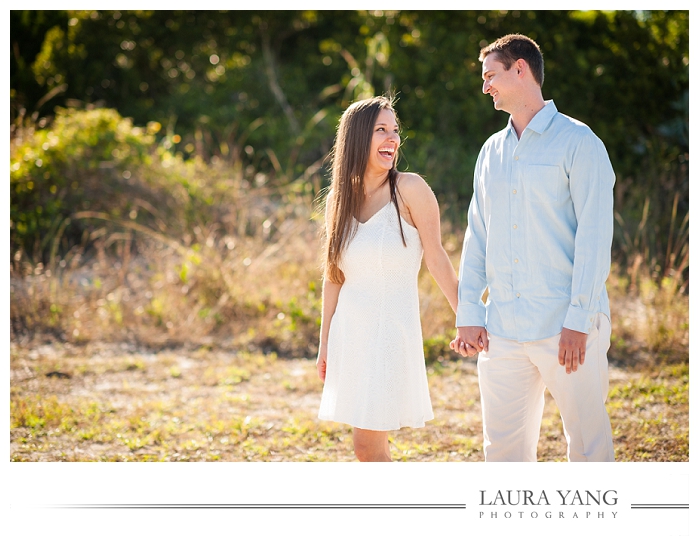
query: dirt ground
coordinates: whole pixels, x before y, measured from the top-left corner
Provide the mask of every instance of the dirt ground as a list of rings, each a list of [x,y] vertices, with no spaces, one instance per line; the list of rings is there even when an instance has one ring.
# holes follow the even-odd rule
[[[78,346],[51,344],[27,349],[11,344],[11,461],[353,461],[350,426],[320,421],[316,418],[322,389],[312,359],[278,359],[274,354],[218,352],[208,348],[147,353],[126,344]],[[610,371],[610,396],[608,401],[618,461],[688,461],[688,366],[669,367],[663,375],[631,370],[612,364]],[[475,359],[437,363],[427,367],[435,418],[425,428],[397,430],[389,436],[394,461],[483,461],[480,405]],[[539,461],[566,461],[565,439],[555,404],[548,393],[539,444]]]

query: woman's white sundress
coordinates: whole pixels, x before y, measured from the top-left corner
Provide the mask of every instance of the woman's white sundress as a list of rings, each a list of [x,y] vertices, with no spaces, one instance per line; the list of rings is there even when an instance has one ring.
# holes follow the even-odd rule
[[[357,232],[344,252],[340,264],[346,280],[341,288],[335,313],[332,317],[329,332],[326,377],[318,417],[323,420],[332,420],[363,429],[386,431],[407,427],[421,427],[434,417],[428,389],[419,312],[418,277],[423,250],[417,229],[401,220],[407,246],[403,246],[395,204],[390,201],[365,223],[358,223]]]

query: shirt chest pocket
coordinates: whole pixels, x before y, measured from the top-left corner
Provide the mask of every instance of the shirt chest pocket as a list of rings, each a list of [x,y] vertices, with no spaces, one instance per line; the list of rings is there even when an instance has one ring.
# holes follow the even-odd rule
[[[523,171],[522,178],[526,198],[530,201],[537,202],[555,202],[559,200],[559,193],[561,185],[561,173],[559,167],[554,165],[527,165]]]

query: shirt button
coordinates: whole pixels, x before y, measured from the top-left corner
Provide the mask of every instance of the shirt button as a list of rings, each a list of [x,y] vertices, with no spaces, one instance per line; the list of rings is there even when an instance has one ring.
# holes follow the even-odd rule
[[[515,188],[513,191],[513,194],[517,194],[517,190]]]
[[[513,229],[517,229],[517,225],[515,224],[513,227]]]
[[[515,156],[514,158],[516,162],[517,161],[519,160],[519,156]]]
[[[520,298],[520,293],[516,293],[516,297],[519,298]]]
[[[520,261],[518,259],[514,259],[514,262],[517,263]]]

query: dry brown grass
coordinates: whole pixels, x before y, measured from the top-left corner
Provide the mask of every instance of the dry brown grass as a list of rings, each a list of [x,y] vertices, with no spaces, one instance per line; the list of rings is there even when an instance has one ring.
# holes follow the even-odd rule
[[[250,237],[232,237],[214,229],[198,229],[196,238],[186,244],[173,240],[160,241],[139,237],[125,245],[113,238],[111,246],[102,243],[91,256],[74,255],[72,261],[56,264],[54,270],[22,260],[12,264],[10,310],[13,338],[23,345],[54,340],[82,345],[94,342],[128,342],[151,348],[185,345],[194,346],[210,344],[226,348],[275,350],[286,355],[300,355],[315,351],[309,342],[316,330],[317,314],[320,308],[320,294],[316,227],[306,219],[290,218],[279,222],[280,226],[267,234],[262,227],[269,216],[256,220],[260,233]]]

